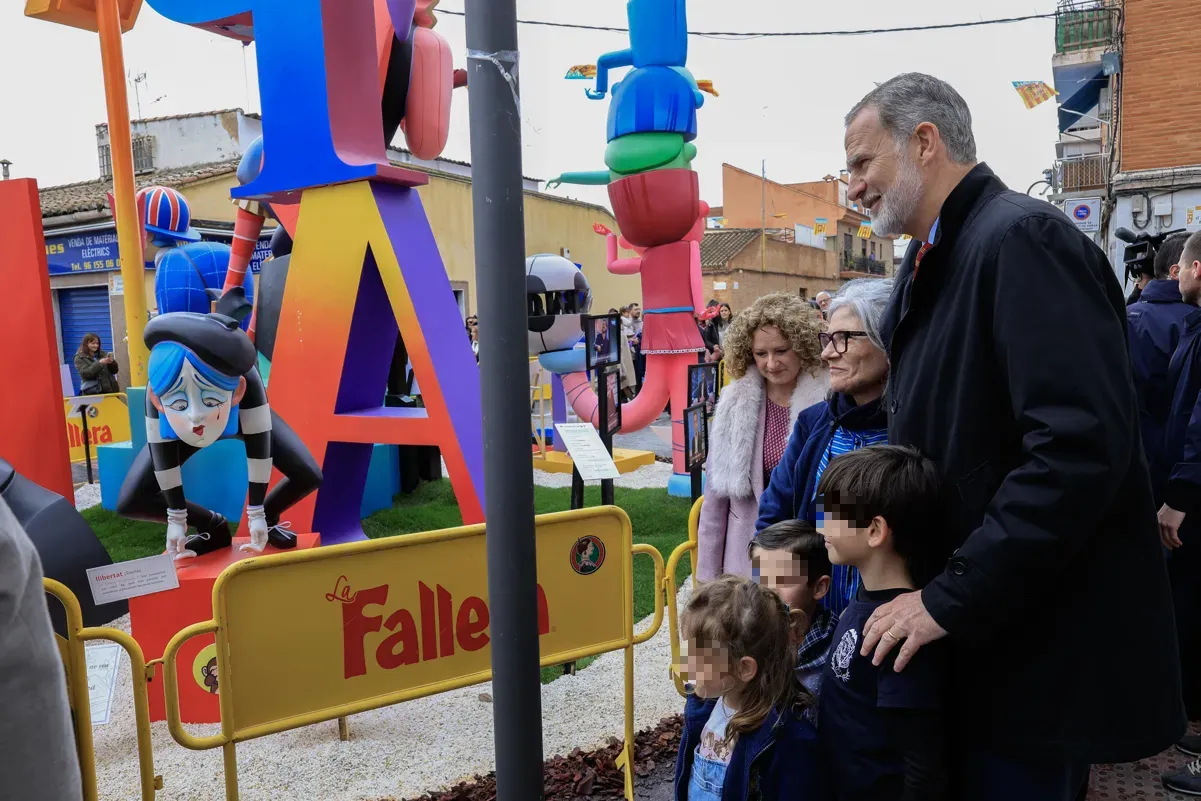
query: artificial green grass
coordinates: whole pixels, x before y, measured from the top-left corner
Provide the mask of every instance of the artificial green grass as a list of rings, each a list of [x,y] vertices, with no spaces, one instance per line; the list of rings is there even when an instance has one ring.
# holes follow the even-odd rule
[[[161,523],[149,523],[123,518],[97,505],[81,512],[108,552],[114,562],[123,562],[163,553],[165,549],[166,526]]]
[[[379,511],[363,521],[363,529],[370,539],[462,526],[462,520],[449,480],[424,483],[413,494],[396,496],[393,508]],[[631,521],[634,543],[649,543],[661,553],[665,562],[676,547],[687,539],[687,523],[690,506],[689,499],[670,497],[663,488],[639,489],[615,488],[615,505],[625,510]],[[166,528],[161,524],[127,520],[96,505],[82,513],[107,549],[115,563],[163,553]],[[634,562],[634,619],[638,620],[654,612],[653,564],[649,557],[636,555]],[[535,487],[535,510],[537,515],[570,509],[570,488]],[[600,505],[600,487],[587,487],[584,506]],[[553,667],[542,670],[544,683],[562,675],[562,668]],[[689,559],[683,559],[677,573],[677,581],[681,581],[688,575]],[[593,661],[587,658],[575,664],[577,671]]]

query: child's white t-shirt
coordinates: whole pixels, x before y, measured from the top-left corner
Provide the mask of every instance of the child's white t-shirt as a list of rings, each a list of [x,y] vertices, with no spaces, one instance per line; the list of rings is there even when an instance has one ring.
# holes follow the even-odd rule
[[[704,758],[720,762],[728,765],[733,753],[736,735],[727,736],[726,731],[734,712],[722,698],[718,701],[703,730],[698,747],[698,753]]]

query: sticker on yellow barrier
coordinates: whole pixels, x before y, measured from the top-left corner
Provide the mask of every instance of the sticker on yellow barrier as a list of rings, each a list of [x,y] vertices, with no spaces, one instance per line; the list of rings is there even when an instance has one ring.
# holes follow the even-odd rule
[[[218,579],[214,612],[228,649],[220,665],[220,692],[227,700],[238,733],[300,717],[327,714],[350,705],[381,701],[366,708],[438,692],[487,680],[490,667],[491,628],[483,525],[247,560],[229,569]],[[554,664],[623,647],[632,642],[632,540],[628,517],[619,509],[603,508],[539,516],[537,520],[537,572],[536,613],[542,663]]]
[[[97,458],[95,449],[99,445],[129,441],[131,437],[129,414],[124,395],[118,394],[83,396],[64,398],[64,402],[69,448],[69,457],[72,462],[83,462],[86,457],[84,445],[85,437],[81,410],[86,409],[87,421],[87,439],[90,445],[93,461]]]

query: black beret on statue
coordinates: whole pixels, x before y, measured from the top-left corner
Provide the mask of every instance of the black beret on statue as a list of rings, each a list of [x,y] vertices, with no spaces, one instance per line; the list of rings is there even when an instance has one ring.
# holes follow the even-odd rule
[[[221,296],[219,290],[209,290],[210,295],[218,299],[216,312],[205,315],[187,312],[168,313],[154,318],[145,326],[144,339],[148,350],[163,342],[177,343],[193,351],[204,362],[220,373],[231,376],[242,376],[250,372],[257,364],[257,351],[246,333],[239,326],[252,307],[245,299],[244,289],[238,287]]]

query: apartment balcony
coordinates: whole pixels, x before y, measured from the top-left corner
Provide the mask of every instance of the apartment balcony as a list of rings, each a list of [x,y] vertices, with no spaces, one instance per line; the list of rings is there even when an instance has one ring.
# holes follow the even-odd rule
[[[845,251],[841,253],[839,265],[841,273],[862,273],[860,274],[882,276],[886,275],[886,266],[884,262],[868,256],[857,256]]]
[[[1056,51],[1059,55],[1107,47],[1115,43],[1119,27],[1121,8],[1114,0],[1061,0],[1056,13]]]
[[[1059,159],[1055,161],[1053,174],[1052,191],[1056,195],[1088,191],[1103,191],[1107,187],[1108,169],[1108,159],[1103,153]]]

